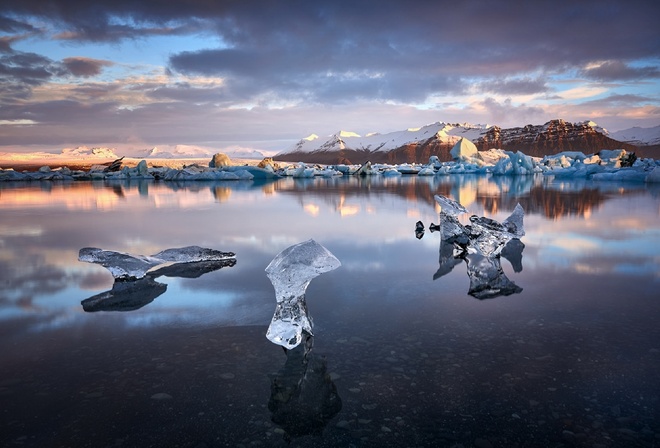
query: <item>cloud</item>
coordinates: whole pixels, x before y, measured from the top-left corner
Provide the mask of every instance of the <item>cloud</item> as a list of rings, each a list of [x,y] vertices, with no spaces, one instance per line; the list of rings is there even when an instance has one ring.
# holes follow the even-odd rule
[[[588,103],[596,96],[640,93],[603,83],[617,81],[657,87],[660,39],[656,22],[660,12],[657,2],[612,0],[500,2],[496,5],[475,1],[440,4],[423,0],[399,1],[363,0],[261,2],[176,0],[161,2],[117,0],[23,0],[4,5],[0,20],[0,120],[32,120],[40,125],[3,131],[3,144],[58,142],[88,143],[141,141],[157,144],[237,142],[240,138],[274,141],[351,127],[360,132],[393,130],[439,120],[489,122],[505,125],[558,118],[585,120],[589,112],[611,117],[612,103]],[[126,73],[139,52],[157,54],[159,67],[139,68],[144,80],[131,79]],[[563,92],[561,82],[570,76],[573,80]],[[131,51],[111,57],[117,48]]]
[[[545,111],[541,107],[528,106],[524,104],[518,105],[514,105],[510,99],[500,102],[490,97],[488,97],[478,104],[486,110],[491,118],[497,123],[510,122],[520,122],[527,123],[532,122],[539,117],[543,117]]]
[[[81,57],[69,57],[62,60],[64,66],[72,75],[86,78],[100,74],[103,67],[111,66],[114,64],[110,61]]]
[[[45,57],[35,53],[21,52],[11,52],[0,56],[0,104],[12,103],[17,100],[28,98],[31,94],[33,87],[41,84],[47,81],[54,76],[64,74],[62,67]]]
[[[586,78],[601,81],[627,81],[647,79],[660,78],[660,68],[656,66],[633,67],[621,61],[605,61],[596,64],[592,64],[580,71],[580,74]]]
[[[33,26],[28,23],[21,21],[2,15],[0,15],[0,32],[11,33],[17,33],[36,32],[37,28]]]

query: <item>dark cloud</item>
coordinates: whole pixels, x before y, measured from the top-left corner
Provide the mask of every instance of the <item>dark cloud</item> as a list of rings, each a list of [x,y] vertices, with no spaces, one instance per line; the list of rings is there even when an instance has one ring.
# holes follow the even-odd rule
[[[582,104],[597,107],[618,107],[622,108],[648,104],[660,104],[660,99],[638,95],[628,94],[613,94],[603,98],[583,102]]]
[[[80,0],[23,0],[4,7],[7,12],[22,17],[44,19],[57,24],[62,37],[81,40],[112,41],[156,34],[214,33],[227,43],[228,47],[200,53],[199,59],[185,53],[173,59],[173,65],[179,70],[198,73],[249,73],[256,77],[260,68],[282,70],[288,67],[316,72],[330,66],[339,71],[343,66],[356,69],[379,70],[410,67],[410,63],[448,73],[458,69],[469,76],[477,76],[479,68],[496,70],[500,65],[525,70],[536,67],[566,64],[578,65],[595,60],[642,58],[659,54],[660,42],[656,24],[660,6],[648,1],[590,0],[575,2],[538,1],[530,2],[505,1],[495,3],[480,1],[442,3],[422,0],[402,2],[382,0],[317,2],[294,0],[283,2],[256,2],[176,0],[167,2],[120,0],[100,0],[92,2]]]
[[[75,133],[82,141],[133,138],[163,143],[168,135],[180,142],[197,135],[197,141],[230,139],[261,132],[273,118],[286,120],[271,136],[302,136],[306,130],[317,133],[344,120],[368,122],[375,130],[388,131],[387,127],[373,126],[383,122],[386,112],[406,110],[404,103],[422,103],[430,98],[439,103],[463,103],[454,97],[469,92],[506,96],[554,93],[554,79],[569,73],[599,81],[644,81],[657,79],[659,69],[649,61],[660,60],[659,3],[642,0],[586,0],[577,2],[461,1],[447,2],[379,0],[316,2],[305,0],[270,1],[128,0],[22,0],[3,5],[0,17],[0,104],[0,115],[8,120],[29,119],[39,122],[44,141],[63,141]],[[120,86],[121,82],[66,85],[71,95],[66,101],[54,101],[46,95],[43,104],[13,104],[29,97],[33,88],[60,77],[90,78],[103,72],[109,61],[71,56],[58,63],[41,54],[13,51],[14,41],[32,33],[44,33],[73,45],[90,42],[113,43],[153,36],[209,36],[208,48],[171,53],[167,69],[170,80]],[[480,105],[451,105],[452,111],[484,112],[494,121],[521,120],[531,122],[542,113],[540,108],[487,98]],[[178,75],[221,77],[223,82],[204,86],[173,82]],[[295,104],[297,113],[304,113],[308,104],[324,106],[301,119],[290,110],[276,110],[265,106]],[[35,130],[16,127],[10,137],[13,142],[29,142]],[[218,123],[212,130],[199,124]],[[594,61],[615,61],[595,67]],[[135,98],[146,98],[148,104],[139,104]]]
[[[0,56],[0,104],[6,103],[10,103],[18,99],[23,99],[28,98],[31,94],[33,87],[41,84],[47,81],[54,76],[66,74],[64,70],[60,65],[45,57],[34,53],[20,52],[10,52]]]
[[[80,57],[69,57],[62,60],[64,66],[72,75],[85,78],[97,75],[101,73],[103,67],[111,66],[113,63],[109,61]]]
[[[544,79],[538,78],[522,78],[520,79],[499,79],[486,81],[478,84],[477,86],[477,90],[484,93],[493,93],[503,95],[527,95],[531,94],[544,93],[549,90]]]
[[[12,51],[11,45],[14,42],[19,39],[18,38],[13,36],[4,36],[0,37],[0,53],[8,53]]]
[[[11,33],[29,33],[36,32],[37,28],[28,23],[21,21],[2,15],[0,15],[0,32]]]
[[[657,66],[652,66],[634,67],[621,61],[607,61],[598,65],[583,70],[579,73],[587,78],[599,81],[628,81],[658,78],[660,77],[660,68]]]

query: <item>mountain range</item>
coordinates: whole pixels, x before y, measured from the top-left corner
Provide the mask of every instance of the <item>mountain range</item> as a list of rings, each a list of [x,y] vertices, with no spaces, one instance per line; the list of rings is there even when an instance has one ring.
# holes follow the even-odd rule
[[[421,127],[383,134],[370,134],[362,136],[352,132],[340,131],[323,140],[314,134],[302,139],[290,148],[276,155],[274,159],[293,162],[300,161],[327,164],[347,163],[356,164],[368,161],[375,163],[426,163],[432,155],[438,156],[441,161],[451,161],[450,149],[463,137],[472,141],[480,151],[495,148],[512,151],[520,151],[531,156],[540,157],[566,151],[578,151],[588,154],[595,153],[603,149],[624,149],[634,152],[640,157],[660,157],[660,126],[649,128],[632,128],[610,134],[607,130],[590,121],[571,123],[558,118],[541,125],[530,125],[506,129],[493,125],[479,125],[438,122]]]

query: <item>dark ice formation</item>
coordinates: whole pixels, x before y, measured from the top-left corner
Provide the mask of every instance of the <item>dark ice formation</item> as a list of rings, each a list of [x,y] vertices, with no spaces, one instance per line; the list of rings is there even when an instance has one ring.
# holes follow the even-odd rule
[[[415,234],[418,239],[420,239],[424,236],[425,230],[422,221],[419,221],[416,223]]]
[[[150,303],[167,290],[167,284],[157,282],[155,279],[161,276],[188,278],[197,278],[206,273],[226,267],[233,267],[236,262],[235,257],[223,260],[174,263],[149,272],[142,278],[129,280],[121,279],[115,279],[112,289],[83,300],[81,304],[85,312],[110,311],[131,311],[136,310]]]
[[[521,293],[522,289],[509,279],[503,271],[499,256],[492,257],[486,256],[476,253],[474,254],[468,254],[465,258],[467,265],[467,271],[470,282],[468,294],[478,299],[486,299],[501,296],[506,296],[517,293]]]
[[[501,255],[510,261],[515,272],[522,272],[522,252],[525,245],[519,240],[525,233],[523,224],[524,210],[518,203],[510,216],[501,223],[492,219],[474,215],[469,218],[470,224],[463,226],[458,219],[459,214],[469,212],[463,206],[444,196],[436,195],[435,199],[441,208],[439,225],[431,224],[429,228],[431,232],[437,231],[441,233],[439,268],[433,276],[434,280],[448,274],[462,260],[466,261],[470,285],[468,294],[479,299],[483,299],[518,293],[523,291],[504,274],[500,259]]]
[[[326,359],[312,352],[313,336],[304,334],[302,343],[292,350],[285,350],[286,356],[286,361],[283,367],[275,374],[271,376],[271,394],[268,404],[268,408],[271,413],[271,420],[282,428],[285,432],[284,438],[289,443],[292,438],[310,435],[320,436],[323,430],[330,420],[339,413],[342,407],[342,402],[335,385],[327,371],[327,363]]]
[[[186,246],[188,247],[167,249],[151,256],[135,255],[113,251],[109,251],[91,247],[83,248],[79,251],[79,260],[99,264],[107,268],[112,274],[116,281],[133,280],[143,278],[151,270],[159,266],[173,263],[178,264],[185,263],[235,260],[235,254],[231,252],[226,252],[194,246]]]
[[[113,285],[112,289],[98,294],[88,298],[81,302],[84,311],[88,312],[107,311],[131,311],[136,310],[150,303],[156,298],[164,293],[167,289],[167,285],[156,281],[152,277],[148,276],[134,281],[116,281]]]
[[[311,319],[308,315],[305,297],[305,291],[311,280],[321,274],[338,268],[341,264],[338,259],[323,246],[311,239],[291,246],[277,255],[266,268],[266,272],[275,290],[277,303],[274,314],[266,335],[269,340],[288,349],[293,349],[302,342],[304,332],[313,336]]]

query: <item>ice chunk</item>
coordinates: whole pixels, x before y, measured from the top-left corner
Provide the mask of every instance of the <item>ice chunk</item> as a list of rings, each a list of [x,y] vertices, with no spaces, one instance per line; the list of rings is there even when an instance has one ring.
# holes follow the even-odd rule
[[[455,201],[444,196],[439,195],[435,195],[434,198],[435,200],[441,208],[441,213],[445,213],[452,216],[457,216],[463,213],[468,213],[468,210],[459,203]]]
[[[467,234],[466,228],[458,221],[457,216],[460,214],[469,212],[468,210],[456,201],[440,195],[434,195],[435,200],[441,208],[440,217],[440,222],[438,226],[440,230],[442,239],[449,240],[460,237]]]
[[[484,217],[478,217],[474,215],[470,217],[471,226],[468,226],[470,233],[470,242],[468,245],[468,253],[480,253],[485,256],[498,256],[503,248],[514,236],[508,232],[504,225],[494,220]]]
[[[222,261],[236,258],[233,252],[225,252],[193,246],[188,247],[168,249],[151,256],[137,255],[88,247],[79,250],[79,260],[99,264],[107,268],[116,280],[133,280],[143,278],[151,270],[159,266],[170,263],[186,263],[208,261]]]
[[[337,258],[323,246],[311,239],[291,246],[277,255],[266,268],[267,275],[274,287],[277,301],[276,309],[266,335],[269,340],[288,349],[296,347],[302,340],[303,331],[312,334],[312,322],[307,313],[307,307],[305,299],[305,291],[311,280],[321,274],[338,268],[341,264]]]
[[[502,250],[512,239],[521,237],[525,235],[523,224],[524,215],[524,211],[521,205],[517,204],[512,214],[506,220],[501,223],[489,218],[483,217],[478,217],[474,215],[470,217],[471,226],[467,226],[469,231],[471,248],[467,248],[470,253],[477,251],[485,256],[498,256]]]
[[[453,147],[450,151],[450,154],[454,160],[459,161],[469,161],[471,158],[480,156],[477,147],[469,140],[465,138],[461,138]]]
[[[525,235],[523,223],[524,217],[524,210],[518,202],[511,215],[507,218],[502,223],[506,230],[508,232],[514,236],[514,237],[519,238]]]

